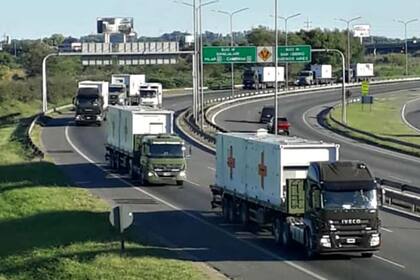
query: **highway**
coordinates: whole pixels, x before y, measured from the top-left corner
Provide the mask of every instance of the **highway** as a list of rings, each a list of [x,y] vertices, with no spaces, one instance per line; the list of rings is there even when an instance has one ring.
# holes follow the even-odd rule
[[[72,127],[71,115],[64,115],[60,118],[52,121],[43,130],[42,137],[43,145],[47,152],[72,180],[76,185],[88,188],[95,194],[114,204],[120,202],[128,203],[135,213],[135,230],[150,243],[154,242],[186,252],[186,259],[205,261],[231,278],[240,279],[370,279],[418,279],[420,272],[418,265],[420,260],[419,223],[388,213],[382,212],[383,226],[382,234],[384,242],[382,251],[371,259],[356,257],[333,256],[314,260],[306,260],[301,251],[294,248],[286,250],[276,247],[268,232],[249,232],[238,226],[224,224],[222,218],[210,208],[210,193],[207,186],[213,182],[215,157],[194,147],[188,170],[188,181],[183,187],[173,186],[135,186],[123,176],[108,173],[104,160],[105,127]],[[321,93],[282,97],[280,101],[281,112],[288,116],[293,126],[291,133],[308,138],[314,138],[340,143],[342,159],[361,159],[368,162],[378,176],[392,176],[418,183],[419,160],[374,148],[332,135],[317,126],[315,116],[326,104],[338,101],[340,96],[337,90]],[[258,109],[268,101],[259,101],[254,103],[237,106],[220,114],[216,120],[227,129],[242,131],[252,131],[261,126],[256,123]],[[190,96],[182,96],[164,99],[165,108],[179,110],[190,105]],[[402,86],[374,87],[374,91],[381,92],[398,89]],[[410,88],[420,87],[420,83],[409,83]]]
[[[420,132],[420,99],[416,99],[407,103],[405,108],[404,115],[405,113],[405,118],[409,124]]]

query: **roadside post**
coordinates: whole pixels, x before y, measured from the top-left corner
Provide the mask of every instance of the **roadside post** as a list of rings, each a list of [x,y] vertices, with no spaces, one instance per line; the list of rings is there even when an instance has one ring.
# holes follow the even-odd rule
[[[120,235],[121,247],[121,255],[123,255],[125,251],[125,238],[124,234],[126,229],[127,229],[132,225],[133,221],[133,215],[130,211],[129,213],[127,207],[122,205],[121,205],[114,207],[110,212],[109,216],[109,220],[112,226],[116,228]]]
[[[369,112],[371,112],[372,108],[373,100],[373,96],[369,96],[369,82],[367,81],[363,81],[361,85],[361,97],[362,111],[364,111],[364,104],[369,104]]]

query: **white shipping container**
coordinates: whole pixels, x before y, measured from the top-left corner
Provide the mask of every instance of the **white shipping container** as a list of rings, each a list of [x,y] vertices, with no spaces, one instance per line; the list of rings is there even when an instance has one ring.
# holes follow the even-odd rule
[[[374,65],[371,63],[357,63],[355,66],[354,71],[355,69],[355,76],[358,77],[373,77],[374,75]]]
[[[279,206],[284,202],[285,196],[284,191],[287,179],[305,179],[307,174],[307,169],[310,162],[317,161],[329,161],[333,162],[338,160],[338,145],[325,143],[318,141],[307,140],[295,137],[277,136],[270,134],[260,132],[256,134],[234,133],[221,133],[217,135],[216,144],[216,185],[220,186],[244,196],[271,204],[275,206]]]
[[[145,75],[141,74],[134,74],[136,75],[128,74],[113,74],[111,78],[111,83],[114,84],[125,84],[128,91],[129,96],[133,97],[134,96],[138,96],[139,94],[139,90],[141,85],[145,83],[146,78]]]
[[[115,147],[120,150],[128,153],[132,153],[134,148],[134,135],[157,134],[165,133],[172,134],[173,132],[173,118],[174,112],[172,111],[153,109],[149,107],[135,106],[109,106],[107,118],[107,143]]]
[[[98,88],[100,95],[101,96],[102,96],[104,104],[103,103],[103,107],[104,111],[106,109],[108,105],[109,89],[109,83],[105,81],[82,81],[78,83],[78,88],[88,87],[91,88],[93,87]]]
[[[314,78],[317,79],[332,79],[332,66],[330,65],[325,64],[319,65],[321,64],[317,64],[315,65],[311,65],[311,71],[315,72],[314,73]]]
[[[262,82],[265,83],[275,82],[275,67],[254,67],[253,69],[260,75],[262,76]],[[285,68],[280,66],[278,69],[277,76],[278,82],[284,82],[285,80]]]

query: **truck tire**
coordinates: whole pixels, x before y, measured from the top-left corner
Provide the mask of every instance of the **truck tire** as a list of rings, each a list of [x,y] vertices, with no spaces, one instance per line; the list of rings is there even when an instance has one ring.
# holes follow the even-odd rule
[[[373,253],[363,253],[360,255],[364,258],[371,258],[373,255]]]
[[[133,181],[137,181],[138,179],[138,175],[136,171],[134,170],[133,166],[133,162],[134,161],[130,160],[128,165],[128,169],[130,174],[130,176]]]
[[[230,209],[229,211],[230,205],[230,199],[226,198],[228,197],[223,197],[222,204],[222,215],[225,221],[228,222],[229,220],[229,213]]]
[[[305,231],[304,240],[306,252],[306,257],[309,259],[314,259],[317,255],[313,248],[313,241],[311,233],[309,229],[306,229]]]
[[[228,221],[231,223],[236,223],[238,219],[237,218],[237,208],[234,201],[233,200],[229,200],[229,205],[230,203],[228,214]]]
[[[272,231],[274,238],[275,243],[281,245],[282,243],[282,224],[279,218],[276,218],[272,224]]]
[[[182,180],[177,180],[176,183],[177,186],[182,186],[184,183],[184,181]]]
[[[282,225],[282,242],[283,246],[288,247],[291,245],[291,237],[290,228],[288,224],[289,223],[283,222]]]
[[[247,203],[244,200],[241,204],[240,209],[240,221],[242,225],[246,227],[247,226],[249,225],[249,211]]]

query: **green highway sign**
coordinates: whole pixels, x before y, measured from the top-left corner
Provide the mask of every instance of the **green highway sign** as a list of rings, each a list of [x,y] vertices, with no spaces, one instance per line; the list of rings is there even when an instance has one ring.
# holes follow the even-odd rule
[[[309,45],[291,45],[289,46],[279,46],[278,49],[278,61],[281,63],[304,63],[311,62],[312,58],[311,53],[311,46]]]
[[[256,47],[203,47],[203,64],[221,64],[242,63],[256,63],[257,59],[257,54]]]

